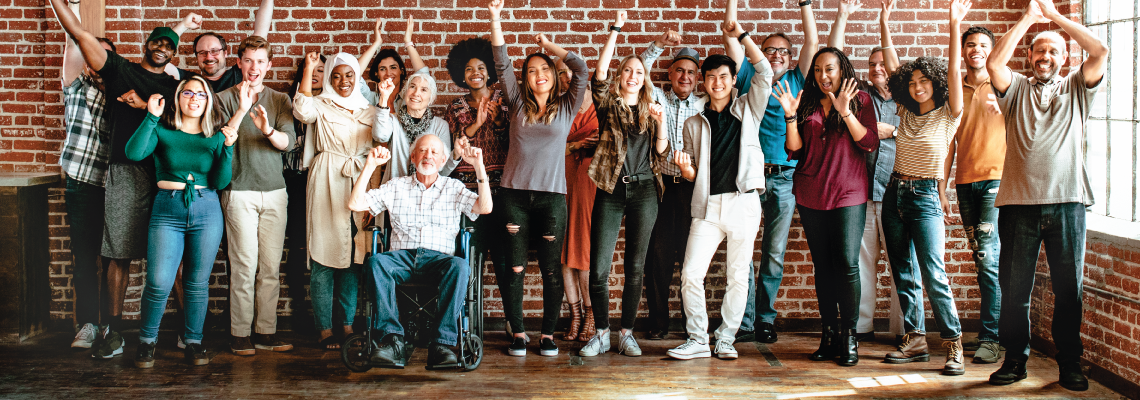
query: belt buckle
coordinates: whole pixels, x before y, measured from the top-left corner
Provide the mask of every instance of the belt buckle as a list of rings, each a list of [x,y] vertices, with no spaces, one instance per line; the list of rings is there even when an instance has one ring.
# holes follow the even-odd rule
[[[680,184],[683,178],[680,176],[672,176],[674,185],[675,184]]]
[[[630,176],[627,175],[622,177],[622,182],[626,184],[628,184],[632,182],[629,180]]]

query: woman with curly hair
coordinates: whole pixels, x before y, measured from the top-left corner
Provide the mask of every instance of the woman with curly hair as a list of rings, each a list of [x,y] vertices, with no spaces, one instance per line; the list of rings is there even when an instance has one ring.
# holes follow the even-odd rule
[[[497,76],[501,77],[510,118],[509,149],[499,191],[504,211],[508,267],[497,270],[498,283],[503,296],[504,311],[514,337],[507,354],[525,357],[527,338],[522,317],[523,282],[528,250],[533,239],[543,282],[543,316],[540,344],[540,356],[556,356],[559,350],[553,340],[564,295],[560,262],[560,255],[566,230],[567,216],[565,166],[565,143],[587,87],[588,69],[581,57],[548,40],[544,34],[535,35],[535,42],[545,51],[564,60],[573,72],[569,87],[564,93],[553,60],[547,54],[535,53],[526,57],[521,80],[516,78],[512,61],[509,57],[499,18],[503,7],[503,0],[492,0],[488,6],[492,31],[491,39]]]
[[[814,278],[823,330],[819,349],[809,357],[815,361],[834,361],[843,366],[854,366],[858,361],[856,329],[861,286],[858,263],[865,217],[866,202],[870,194],[870,185],[865,158],[879,146],[876,114],[869,94],[859,90],[854,68],[843,52],[833,46],[818,50],[812,62],[812,73],[806,77],[803,90],[795,96],[787,83],[775,86],[774,93],[784,110],[787,133],[785,146],[789,153],[789,159],[798,160],[798,166],[793,175],[793,192],[814,265]]]
[[[375,33],[375,40],[372,45],[360,59],[360,66],[369,65],[364,75],[378,86],[388,79],[392,80],[396,88],[404,88],[405,80],[410,76],[403,60],[397,50],[393,48],[378,48],[382,42],[381,26],[378,18]],[[420,56],[413,40],[413,34],[415,23],[413,17],[409,16],[407,20],[404,36],[404,46],[409,58],[412,73],[430,73]],[[385,101],[379,98],[379,93],[367,90],[367,85],[361,88],[370,103],[382,107],[395,108],[397,100],[402,99],[402,93],[398,93]],[[449,146],[452,144],[444,142]]]
[[[959,63],[961,48],[960,23],[972,4],[967,0],[952,0],[949,11],[950,39],[948,52],[950,63],[938,58],[922,57],[900,68],[886,25],[895,0],[883,4],[881,16],[882,36],[886,67],[890,76],[888,85],[897,103],[900,122],[897,130],[894,172],[883,199],[883,207],[882,222],[888,255],[903,315],[905,334],[896,351],[885,355],[886,363],[904,363],[929,360],[930,356],[926,340],[922,294],[925,287],[948,355],[942,373],[946,375],[960,375],[964,373],[961,327],[944,265],[945,241],[944,213],[941,203],[946,201],[947,176],[944,166],[949,155],[949,145],[955,134],[962,114],[963,100]],[[912,246],[916,259],[911,258]]]

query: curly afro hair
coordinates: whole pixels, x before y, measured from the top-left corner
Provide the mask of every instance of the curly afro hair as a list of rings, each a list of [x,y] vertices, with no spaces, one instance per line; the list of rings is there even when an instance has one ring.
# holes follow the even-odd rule
[[[487,70],[486,85],[489,86],[497,82],[498,78],[493,57],[491,44],[489,40],[479,37],[473,37],[461,41],[454,45],[448,55],[446,62],[446,67],[453,82],[459,87],[464,89],[471,90],[465,81],[464,77],[467,64],[471,59],[478,59],[485,63]]]
[[[888,86],[896,102],[915,115],[920,115],[919,103],[910,96],[909,85],[915,71],[921,71],[932,83],[933,92],[932,99],[935,104],[935,110],[948,102],[949,89],[947,81],[948,67],[946,61],[940,58],[925,56],[917,59],[901,67],[889,77]]]

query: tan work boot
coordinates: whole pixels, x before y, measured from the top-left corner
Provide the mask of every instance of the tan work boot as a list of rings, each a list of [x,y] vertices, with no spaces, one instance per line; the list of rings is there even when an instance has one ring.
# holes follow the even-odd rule
[[[901,342],[898,347],[897,351],[889,353],[885,356],[884,362],[888,363],[897,364],[907,363],[921,361],[929,361],[930,356],[925,333],[920,331],[911,331],[904,335]]]
[[[942,346],[947,349],[947,359],[942,372],[943,375],[964,375],[964,351],[961,336],[953,340],[944,340]]]

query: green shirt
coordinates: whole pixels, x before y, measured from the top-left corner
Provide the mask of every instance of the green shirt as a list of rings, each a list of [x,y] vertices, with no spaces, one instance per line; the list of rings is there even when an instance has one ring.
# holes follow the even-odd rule
[[[232,172],[233,146],[225,146],[225,137],[220,131],[210,137],[200,134],[192,134],[168,128],[159,122],[159,118],[148,112],[145,118],[127,143],[125,152],[128,158],[136,161],[144,159],[153,154],[157,180],[164,181],[178,182],[217,189],[223,188],[230,184]],[[184,198],[187,205],[192,201],[193,191],[188,189]]]

